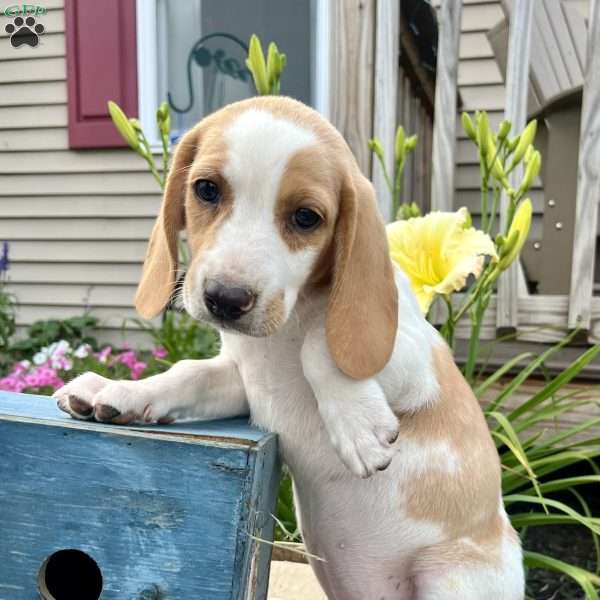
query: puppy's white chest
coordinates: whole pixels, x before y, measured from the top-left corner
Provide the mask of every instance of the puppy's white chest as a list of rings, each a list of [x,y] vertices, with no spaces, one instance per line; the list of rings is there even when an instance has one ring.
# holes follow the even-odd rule
[[[315,443],[315,448],[326,441],[326,436],[313,392],[303,373],[300,357],[303,338],[298,331],[288,331],[286,326],[286,331],[266,338],[253,338],[223,333],[223,342],[228,352],[236,362],[244,384],[250,408],[252,422],[259,427],[278,434],[284,461],[293,468],[294,455],[302,451],[306,460],[307,439]]]

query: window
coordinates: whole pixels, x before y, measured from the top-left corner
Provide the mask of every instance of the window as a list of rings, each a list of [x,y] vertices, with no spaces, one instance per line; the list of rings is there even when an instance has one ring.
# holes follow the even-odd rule
[[[167,98],[171,107],[173,139],[177,138],[204,116],[231,102],[253,96],[254,89],[251,77],[245,66],[248,39],[252,33],[257,33],[263,42],[275,41],[281,51],[287,53],[288,61],[282,80],[282,92],[314,106],[323,113],[327,113],[328,41],[328,13],[327,0],[189,0],[138,0],[137,13],[139,102],[142,125],[147,132],[155,132],[154,115],[157,105]]]

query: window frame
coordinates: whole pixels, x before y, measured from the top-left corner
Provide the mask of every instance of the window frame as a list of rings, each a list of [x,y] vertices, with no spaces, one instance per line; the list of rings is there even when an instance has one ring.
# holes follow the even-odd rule
[[[159,62],[161,58],[157,49],[162,45],[158,43],[157,0],[137,0],[136,21],[138,88],[138,109],[139,119],[153,151],[161,152],[161,145],[156,126],[155,115],[157,107],[164,99],[158,97],[159,81]],[[314,108],[326,118],[330,117],[330,44],[331,24],[329,0],[312,0],[311,12],[316,26],[312,29],[311,40],[313,72],[314,76],[311,103]]]

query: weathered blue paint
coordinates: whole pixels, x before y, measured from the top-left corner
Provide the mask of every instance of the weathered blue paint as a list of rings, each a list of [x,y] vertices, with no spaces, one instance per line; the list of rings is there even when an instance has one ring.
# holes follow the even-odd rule
[[[166,600],[265,599],[271,545],[255,542],[255,538],[272,541],[274,509],[279,475],[275,437],[256,430],[240,419],[158,427],[123,427],[76,421],[62,415],[50,398],[0,392],[0,600],[37,600],[36,581],[39,569],[46,556],[62,548],[78,548],[90,554],[98,563],[104,579],[101,600],[137,600],[154,585]]]

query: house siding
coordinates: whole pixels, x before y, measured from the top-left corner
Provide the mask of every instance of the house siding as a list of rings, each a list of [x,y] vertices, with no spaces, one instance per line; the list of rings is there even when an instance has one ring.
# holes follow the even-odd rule
[[[3,25],[0,29],[0,240],[10,241],[10,288],[19,301],[17,320],[20,330],[37,319],[62,318],[78,315],[88,308],[101,322],[100,340],[119,341],[124,320],[136,316],[132,303],[149,234],[160,204],[160,193],[144,162],[129,149],[71,150],[68,143],[65,25],[63,1],[52,0],[43,4],[50,9],[40,20],[46,29],[37,48],[25,46],[15,49],[9,44]]]

